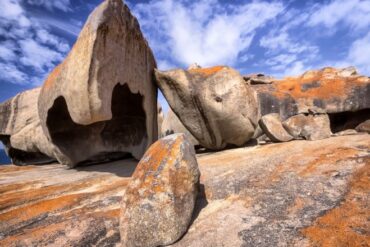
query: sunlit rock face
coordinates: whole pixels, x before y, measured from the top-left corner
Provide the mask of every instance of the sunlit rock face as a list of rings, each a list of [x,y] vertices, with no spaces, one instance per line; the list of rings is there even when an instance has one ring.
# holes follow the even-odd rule
[[[139,160],[145,151],[157,138],[157,114],[156,87],[152,80],[153,73],[156,63],[151,50],[142,34],[136,18],[132,16],[127,6],[119,0],[106,0],[92,12],[82,30],[75,44],[65,60],[49,75],[42,87],[38,102],[38,107],[41,126],[47,137],[56,147],[54,154],[58,161],[72,167],[81,163],[98,162],[132,155]]]
[[[40,92],[40,88],[25,91],[8,100],[0,105],[0,141],[2,141],[6,149],[8,155],[11,159],[12,163],[19,165],[43,163],[47,163],[53,160],[54,146],[46,137],[43,132],[40,123],[37,106],[37,100]]]
[[[194,67],[187,70],[177,69],[163,72],[156,70],[155,74],[157,83],[167,100],[172,109],[176,114],[189,132],[197,139],[202,146],[212,149],[223,149],[227,144],[242,145],[252,137],[257,125],[258,117],[258,108],[255,94],[239,73],[230,67],[222,66],[217,66],[210,68],[202,68]]]
[[[150,147],[141,160],[132,176],[131,181],[127,188],[123,197],[120,221],[121,242],[124,247],[154,247],[168,245],[178,240],[186,231],[191,221],[192,216],[198,191],[198,186],[200,173],[195,155],[194,147],[189,141],[185,134],[174,134],[165,137],[157,141]]]

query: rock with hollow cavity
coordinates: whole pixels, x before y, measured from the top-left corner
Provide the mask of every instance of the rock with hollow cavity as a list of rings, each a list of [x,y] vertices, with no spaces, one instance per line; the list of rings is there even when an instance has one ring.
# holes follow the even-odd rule
[[[42,88],[38,103],[41,125],[46,135],[57,148],[55,155],[58,161],[72,167],[83,162],[92,162],[109,160],[131,154],[139,160],[145,151],[157,138],[157,120],[156,87],[152,80],[153,69],[157,66],[152,52],[141,32],[138,22],[121,0],[107,0],[97,7],[89,17],[72,49],[65,60],[53,70],[46,80]]]
[[[187,137],[190,142],[195,146],[199,145],[199,143],[195,138],[185,127],[181,122],[174,112],[173,112],[170,107],[163,121],[161,132],[161,136],[167,136],[176,133],[184,133]]]
[[[184,134],[174,134],[161,139],[152,145],[140,161],[125,192],[120,221],[121,242],[124,247],[153,247],[171,244],[178,240],[186,231],[189,225],[192,215],[198,190],[199,175],[200,176],[193,146],[189,142]]]
[[[332,135],[330,127],[330,122],[329,118],[327,114],[309,115],[300,114],[290,118],[283,122],[283,125],[287,132],[296,139],[303,138],[309,140],[318,140],[327,138]]]
[[[14,164],[20,165],[46,163],[53,161],[54,145],[48,141],[41,128],[37,105],[37,100],[40,92],[40,88],[36,88],[18,94],[4,103],[0,104],[0,141],[3,142],[9,156]]]
[[[284,128],[281,122],[280,115],[276,113],[272,113],[266,115],[261,118],[260,122],[259,122],[262,129],[271,140],[275,142],[284,142],[292,140],[293,138]]]
[[[200,145],[210,149],[222,149],[228,144],[241,145],[248,141],[253,135],[258,121],[258,111],[256,97],[250,87],[239,73],[233,69],[225,66],[217,66],[210,68],[196,68],[187,70],[177,69],[164,72],[156,70],[155,73],[157,83],[167,100],[172,109],[176,114],[189,132],[199,141]]]

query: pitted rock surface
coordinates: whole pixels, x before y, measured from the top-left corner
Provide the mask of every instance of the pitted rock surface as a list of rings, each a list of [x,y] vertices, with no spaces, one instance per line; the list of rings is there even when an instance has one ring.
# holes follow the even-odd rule
[[[126,190],[123,199],[123,204],[120,219],[120,229],[122,246],[129,247],[153,247],[171,244],[178,240],[186,231],[191,220],[198,190],[199,176],[199,171],[193,146],[184,134],[175,134],[163,138],[153,144],[145,154],[138,165]]]

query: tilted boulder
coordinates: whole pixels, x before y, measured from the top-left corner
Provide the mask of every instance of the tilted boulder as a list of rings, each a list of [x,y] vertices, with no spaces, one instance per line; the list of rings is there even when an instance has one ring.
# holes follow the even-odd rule
[[[326,114],[309,115],[299,114],[300,115],[293,116],[282,123],[287,132],[296,139],[303,138],[307,140],[318,140],[327,138],[331,136],[330,121],[328,115]]]
[[[176,133],[184,133],[187,137],[190,142],[195,146],[199,145],[199,143],[196,139],[185,127],[181,122],[174,112],[170,108],[165,116],[165,117],[162,124],[161,135],[162,137]]]
[[[272,113],[266,115],[261,118],[260,122],[259,122],[262,129],[271,140],[275,142],[284,142],[292,140],[293,138],[284,128],[281,122],[280,115],[276,113]]]
[[[53,70],[46,80],[41,90],[38,103],[41,126],[46,135],[57,148],[55,155],[59,162],[66,164],[72,167],[82,162],[91,162],[107,160],[131,154],[139,160],[145,151],[157,138],[157,94],[156,87],[152,80],[153,73],[156,63],[151,50],[141,32],[138,22],[121,0],[107,0],[97,7],[89,17],[72,49],[65,60]]]
[[[370,119],[368,120],[367,120],[357,126],[356,127],[355,129],[359,132],[366,132],[370,134]]]
[[[18,94],[4,103],[0,104],[0,139],[4,144],[8,154],[14,164],[20,165],[42,163],[53,161],[54,145],[48,141],[41,128],[37,105],[37,100],[40,92],[40,88],[36,88]]]
[[[230,67],[222,66],[218,66],[210,68],[199,68],[195,67],[188,70],[176,69],[163,72],[158,70],[155,71],[156,81],[172,109],[192,135],[197,139],[202,146],[212,149],[223,149],[227,144],[242,145],[252,137],[258,123],[258,108],[255,94],[239,73]]]
[[[123,202],[120,221],[121,240],[122,246],[129,247],[153,247],[171,244],[178,240],[186,231],[190,223],[198,190],[199,177],[200,175],[194,149],[184,134],[174,134],[161,139],[152,145],[141,160],[132,176],[132,180],[128,186],[123,197]]]

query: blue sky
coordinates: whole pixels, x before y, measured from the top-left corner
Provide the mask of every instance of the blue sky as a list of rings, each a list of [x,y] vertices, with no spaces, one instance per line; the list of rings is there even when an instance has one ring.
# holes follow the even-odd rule
[[[195,62],[203,66],[228,65],[236,68],[243,74],[261,72],[279,77],[287,75],[298,75],[306,70],[326,66],[342,67],[352,65],[356,66],[362,74],[370,75],[370,0],[340,0],[318,1],[288,0],[284,1],[210,0],[197,1],[185,0],[165,0],[137,1],[124,1],[138,18],[145,36],[154,52],[160,69],[167,69],[179,67],[184,68]],[[41,85],[47,74],[64,58],[75,41],[88,15],[102,1],[62,0],[0,0],[1,9],[0,14],[0,102],[4,101],[21,91]],[[160,95],[160,100],[166,109],[164,98]]]

